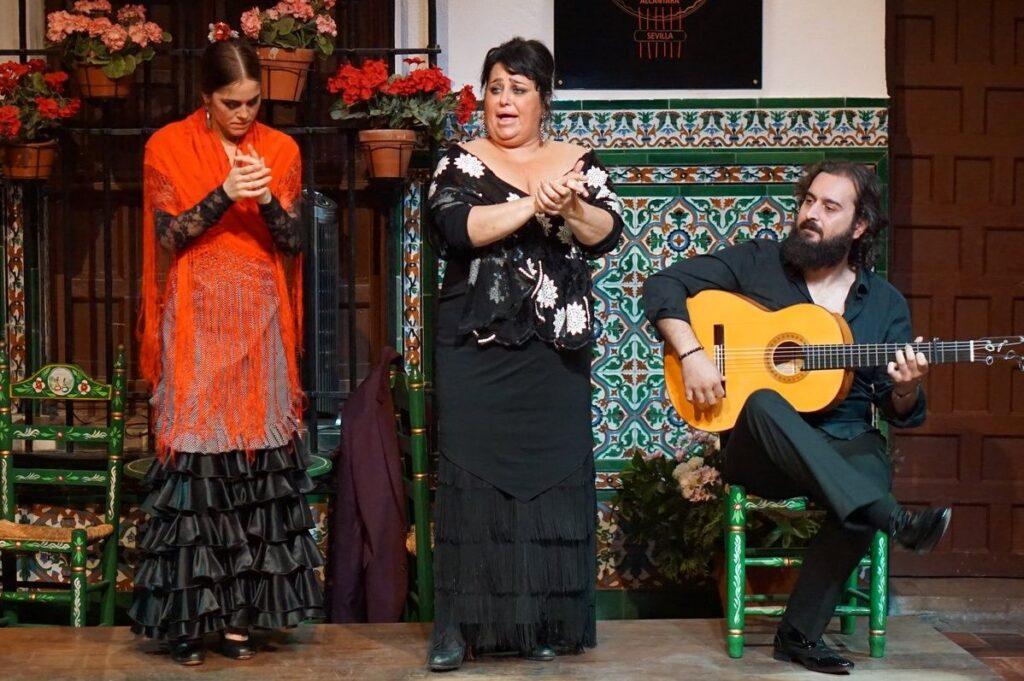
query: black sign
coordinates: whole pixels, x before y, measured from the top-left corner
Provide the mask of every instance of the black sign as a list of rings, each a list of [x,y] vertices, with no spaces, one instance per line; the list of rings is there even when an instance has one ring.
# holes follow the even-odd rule
[[[762,0],[555,0],[555,40],[556,86],[561,89],[760,89],[762,61]],[[799,36],[800,26],[793,26],[794,36]]]

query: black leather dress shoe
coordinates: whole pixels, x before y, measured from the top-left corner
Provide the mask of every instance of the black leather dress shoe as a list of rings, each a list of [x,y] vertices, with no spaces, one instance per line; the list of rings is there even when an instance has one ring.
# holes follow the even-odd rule
[[[556,657],[556,652],[554,648],[548,645],[538,644],[528,651],[525,651],[520,655],[524,658],[533,661],[540,661],[544,662],[554,660]]]
[[[783,661],[791,661],[801,664],[810,671],[833,674],[848,674],[854,667],[854,663],[838,654],[835,650],[828,647],[820,638],[815,642],[811,642],[793,628],[782,625],[777,632],[774,641],[774,658]]]
[[[203,664],[205,657],[205,649],[202,641],[197,639],[183,639],[171,643],[170,648],[171,657],[173,661],[179,664],[187,666],[193,666]]]
[[[250,639],[242,640],[237,640],[226,637],[222,639],[220,651],[227,658],[238,660],[244,660],[252,658],[256,655],[256,650]]]
[[[939,542],[949,526],[952,510],[948,507],[930,508],[918,511],[910,511],[901,507],[897,506],[890,515],[889,524],[890,534],[896,542],[905,548],[920,554],[930,552]]]

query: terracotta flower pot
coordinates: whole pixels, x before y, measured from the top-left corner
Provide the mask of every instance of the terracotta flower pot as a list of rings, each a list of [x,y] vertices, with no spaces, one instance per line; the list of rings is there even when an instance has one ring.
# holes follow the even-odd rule
[[[412,130],[398,129],[375,129],[359,131],[359,140],[366,158],[370,176],[374,178],[402,178],[406,177],[412,152],[417,140],[416,132]]]
[[[57,142],[52,140],[41,142],[13,144],[5,146],[2,151],[2,169],[4,177],[17,180],[45,180],[50,177],[57,153]]]
[[[130,91],[134,74],[111,80],[102,70],[101,66],[83,65],[73,68],[73,76],[82,98],[94,99],[126,98]]]
[[[300,49],[290,50],[274,47],[259,47],[257,50],[261,66],[261,97],[266,100],[297,102],[301,100],[314,56],[313,49]]]

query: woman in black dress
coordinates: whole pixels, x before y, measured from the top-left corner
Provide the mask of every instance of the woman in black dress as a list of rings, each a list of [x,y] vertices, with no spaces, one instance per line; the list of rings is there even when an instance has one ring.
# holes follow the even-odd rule
[[[588,259],[613,250],[622,232],[621,204],[608,182],[608,174],[590,149],[544,139],[542,127],[552,94],[553,58],[543,43],[516,38],[488,52],[482,72],[486,136],[461,145],[453,145],[439,162],[427,195],[435,238],[447,266],[439,304],[436,361],[441,456],[435,522],[435,584],[437,609],[428,662],[433,671],[459,668],[468,648],[475,652],[516,651],[530,659],[551,660],[560,652],[577,653],[595,645],[596,511],[591,425],[591,347],[594,331]]]

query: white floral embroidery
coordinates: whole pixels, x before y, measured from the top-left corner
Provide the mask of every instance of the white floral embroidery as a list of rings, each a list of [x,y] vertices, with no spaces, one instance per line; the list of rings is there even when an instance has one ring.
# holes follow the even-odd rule
[[[433,180],[429,186],[427,197],[428,199],[433,196],[437,189],[437,183]]]
[[[573,242],[573,234],[571,229],[567,225],[563,224],[559,226],[558,239],[567,245],[571,245]]]
[[[616,213],[619,217],[623,217],[623,208],[621,200],[614,191],[607,190],[607,192],[603,198],[600,193],[597,198],[603,200],[604,204],[612,211]]]
[[[437,177],[444,172],[444,170],[448,167],[450,160],[448,156],[443,156],[438,163],[435,170],[433,174],[434,177]]]
[[[523,197],[511,192],[507,195],[506,200],[508,202],[513,202],[518,200]]]
[[[489,290],[489,297],[491,301],[496,304],[500,303],[506,298],[505,284],[504,280],[500,278],[495,278]]]
[[[596,196],[596,199],[599,200],[603,199],[608,196],[611,195],[611,191],[608,189],[607,185],[602,185]]]
[[[478,276],[481,262],[481,258],[473,258],[470,263],[468,277],[468,282],[471,286],[475,284]]]
[[[472,177],[477,178],[482,177],[485,169],[483,163],[477,158],[467,153],[463,153],[456,159],[455,164],[462,172]]]
[[[545,236],[550,236],[552,226],[552,222],[550,217],[543,213],[536,213],[534,217],[543,229]]]
[[[587,185],[594,188],[597,188],[605,185],[608,179],[608,173],[600,167],[592,166],[585,175]]]
[[[554,308],[559,296],[557,287],[554,281],[546,275],[541,275],[541,280],[539,284],[535,298],[538,306],[541,308]]]
[[[560,308],[555,311],[553,322],[553,330],[556,337],[563,335],[562,331],[566,320],[566,312],[564,308]]]
[[[586,329],[587,323],[587,311],[585,307],[578,302],[573,302],[568,305],[566,309],[566,331],[570,334],[578,334]]]

